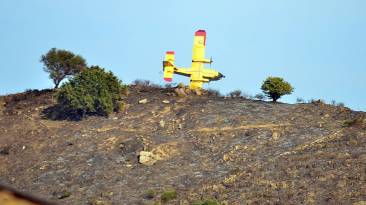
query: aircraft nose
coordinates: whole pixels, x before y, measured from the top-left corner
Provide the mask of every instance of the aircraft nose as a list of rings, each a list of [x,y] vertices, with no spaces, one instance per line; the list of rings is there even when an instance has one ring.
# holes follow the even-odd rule
[[[225,78],[225,76],[221,73],[219,71],[219,76],[217,77],[221,78]]]

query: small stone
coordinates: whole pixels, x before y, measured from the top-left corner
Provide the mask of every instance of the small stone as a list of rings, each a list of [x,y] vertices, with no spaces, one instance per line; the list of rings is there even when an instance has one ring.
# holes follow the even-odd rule
[[[162,102],[165,104],[169,104],[171,102],[168,100],[163,100]]]
[[[162,119],[159,123],[159,125],[162,129],[163,128],[165,127],[165,123]]]
[[[280,136],[280,134],[276,131],[275,130],[272,134],[272,138],[273,140],[277,140]]]
[[[146,98],[138,101],[140,102],[137,103],[141,104],[145,104],[149,101],[146,99]]]
[[[178,129],[182,129],[183,127],[183,125],[182,124],[178,124]]]
[[[67,191],[68,190],[64,190],[62,191],[57,193],[57,192],[53,194],[56,195],[57,199],[62,199],[67,198],[71,196],[71,192]]]

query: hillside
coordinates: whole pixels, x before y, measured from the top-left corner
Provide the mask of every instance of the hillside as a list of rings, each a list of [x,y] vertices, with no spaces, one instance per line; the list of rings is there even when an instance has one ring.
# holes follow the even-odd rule
[[[224,204],[366,204],[366,113],[353,111],[347,108],[331,106],[318,102],[307,104],[290,104],[274,103],[234,98],[226,98],[209,95],[178,97],[173,90],[148,87],[130,86],[130,93],[126,99],[128,106],[126,112],[114,114],[108,118],[93,116],[81,121],[52,119],[55,102],[53,91],[49,90],[4,96],[0,98],[0,184],[4,184],[53,202],[72,205],[89,204],[157,204],[164,190],[175,189],[178,197],[165,204],[190,204],[201,199],[215,199]],[[147,164],[141,164],[138,157],[141,151],[146,151]],[[143,99],[147,99],[147,103],[138,103]]]

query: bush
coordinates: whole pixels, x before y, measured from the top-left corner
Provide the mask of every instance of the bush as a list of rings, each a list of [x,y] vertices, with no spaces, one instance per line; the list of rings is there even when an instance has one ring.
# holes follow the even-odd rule
[[[169,89],[174,87],[177,85],[174,83],[166,83],[164,87]]]
[[[209,88],[207,91],[207,94],[210,96],[221,96],[220,92],[217,90]]]
[[[253,97],[256,99],[263,101],[266,97],[264,94],[260,93],[258,94],[257,94]]]
[[[305,103],[305,100],[302,98],[297,98],[296,101],[298,103]]]
[[[150,86],[151,82],[152,81],[140,79],[137,79],[132,82],[132,83],[137,86]]]
[[[341,102],[340,102],[336,104],[338,105],[337,106],[341,107],[345,107],[345,104]]]
[[[145,194],[144,198],[149,200],[154,198],[156,194],[156,191],[151,189],[147,190],[147,192]]]
[[[91,68],[87,69],[68,82],[62,85],[60,89],[57,93],[57,101],[63,111],[76,117],[83,117],[87,114],[93,114],[107,116],[113,111],[118,111],[123,105],[121,102],[123,94],[126,94],[127,90],[126,86],[122,85],[120,80],[111,72],[106,72],[104,69],[97,66],[92,66]]]
[[[359,125],[360,126],[366,122],[366,118],[363,116],[357,116],[359,117],[354,117],[354,118],[343,121],[342,126],[343,127],[350,127]]]
[[[310,103],[317,105],[324,105],[325,103],[326,102],[322,99],[310,99],[309,102]]]
[[[291,94],[293,91],[294,90],[292,86],[287,82],[282,79],[284,78],[276,77],[268,77],[263,83],[261,87],[262,91],[270,98],[275,102],[282,96],[284,95]]]
[[[161,201],[163,202],[167,202],[176,198],[177,198],[177,193],[175,189],[170,189],[172,190],[167,190],[162,193],[161,197]]]
[[[86,68],[86,60],[79,55],[76,55],[69,51],[65,50],[61,50],[53,48],[46,53],[46,54],[41,56],[41,61],[44,65],[44,71],[49,73],[49,76],[53,81],[55,85],[55,88],[57,88],[62,80],[68,77],[71,77],[79,73]]]
[[[242,92],[243,91],[237,90],[235,90],[231,92],[230,91],[229,96],[232,98],[236,98],[241,96]]]

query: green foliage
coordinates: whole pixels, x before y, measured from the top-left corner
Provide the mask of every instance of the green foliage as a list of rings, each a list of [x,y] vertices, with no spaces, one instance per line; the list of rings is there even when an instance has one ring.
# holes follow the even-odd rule
[[[292,86],[287,82],[282,79],[284,78],[276,77],[268,77],[263,83],[261,87],[262,91],[270,98],[275,102],[282,96],[284,95],[291,94],[293,91],[294,90]]]
[[[81,118],[90,113],[104,116],[108,116],[113,111],[118,111],[123,106],[121,101],[123,96],[127,91],[127,87],[121,84],[121,81],[111,72],[106,72],[104,69],[97,66],[93,66],[90,68],[85,70],[66,83],[62,85],[57,93],[57,100],[62,110],[67,113]]]
[[[220,203],[216,200],[211,200],[209,199],[207,200],[194,202],[193,205],[220,205]]]
[[[86,60],[79,55],[76,55],[69,51],[52,48],[46,54],[41,56],[41,61],[44,65],[44,71],[49,73],[49,77],[52,79],[55,85],[55,88],[57,88],[62,80],[68,77],[72,77],[86,68]]]
[[[366,118],[364,116],[360,116],[358,117],[354,117],[354,118],[343,121],[342,126],[343,127],[350,127],[359,125],[359,126],[365,123],[366,122]]]
[[[152,189],[151,189],[147,190],[147,192],[145,194],[144,198],[147,199],[153,199],[155,197],[156,193],[156,191]]]
[[[169,189],[171,190],[167,190],[162,193],[161,197],[161,201],[163,202],[167,202],[176,198],[177,198],[177,193],[175,189]]]

